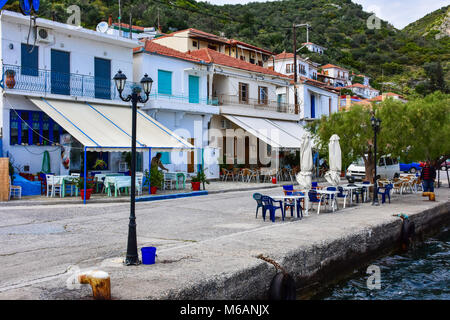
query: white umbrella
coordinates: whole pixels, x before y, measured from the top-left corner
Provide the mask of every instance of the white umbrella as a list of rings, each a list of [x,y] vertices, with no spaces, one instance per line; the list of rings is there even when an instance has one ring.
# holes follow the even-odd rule
[[[329,146],[329,171],[325,173],[324,177],[331,185],[335,186],[339,185],[340,179],[340,175],[342,166],[341,151],[339,140],[340,139],[338,135],[334,134],[330,139]]]
[[[312,189],[311,188],[313,163],[312,154],[311,141],[311,137],[309,133],[305,132],[301,139],[300,154],[300,163],[301,171],[297,174],[296,179],[299,184],[301,189],[306,190]]]

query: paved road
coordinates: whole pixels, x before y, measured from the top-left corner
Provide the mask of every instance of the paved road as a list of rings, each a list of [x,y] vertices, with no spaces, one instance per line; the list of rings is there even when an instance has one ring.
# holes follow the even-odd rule
[[[65,273],[69,266],[76,265],[80,267],[97,264],[106,258],[125,257],[128,228],[129,204],[59,205],[23,207],[0,207],[0,243],[0,258],[2,267],[0,271],[0,292],[18,286],[23,286],[43,278]],[[228,235],[235,233],[267,226],[270,222],[255,218],[256,203],[251,197],[254,191],[247,192],[235,192],[161,201],[136,203],[138,247],[155,246],[160,250]],[[281,194],[280,188],[261,191],[267,194]]]

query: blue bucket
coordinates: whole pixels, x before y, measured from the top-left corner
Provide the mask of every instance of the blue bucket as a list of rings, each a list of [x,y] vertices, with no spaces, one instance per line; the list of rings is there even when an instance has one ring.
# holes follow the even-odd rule
[[[157,247],[143,247],[141,248],[142,256],[142,263],[148,265],[155,264],[156,248]]]

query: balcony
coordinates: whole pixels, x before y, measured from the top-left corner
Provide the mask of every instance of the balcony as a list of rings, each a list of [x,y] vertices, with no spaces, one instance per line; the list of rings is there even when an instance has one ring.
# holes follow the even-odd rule
[[[49,70],[24,68],[14,65],[2,65],[2,78],[0,84],[7,92],[32,93],[46,96],[50,94],[77,97],[112,100],[116,100],[121,101],[112,79],[101,79],[86,75],[74,74],[69,74],[54,72]],[[135,83],[131,82],[127,82],[123,95],[128,95]]]
[[[295,114],[295,110],[294,105],[282,102],[265,100],[267,101],[261,101],[257,99],[247,99],[247,101],[242,101],[239,96],[235,95],[218,95],[217,97],[213,97],[213,101],[216,101],[219,106],[237,106],[250,108],[267,111],[282,113],[291,114]]]

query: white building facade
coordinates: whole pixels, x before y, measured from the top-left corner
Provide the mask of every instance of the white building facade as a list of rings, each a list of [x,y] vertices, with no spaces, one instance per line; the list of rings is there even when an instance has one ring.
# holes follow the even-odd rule
[[[149,100],[142,109],[159,122],[195,146],[196,150],[184,152],[180,151],[162,152],[162,164],[171,171],[186,172],[190,175],[196,175],[199,169],[199,165],[203,164],[207,178],[212,179],[219,177],[219,169],[217,160],[218,150],[214,148],[210,148],[208,144],[208,130],[212,116],[219,114],[219,107],[212,104],[208,97],[208,73],[209,65],[188,54],[177,51],[150,41],[146,41],[143,46],[134,51],[134,71],[135,83],[147,73],[154,81],[152,92]],[[147,155],[144,155],[144,164],[148,161]],[[153,157],[156,152],[152,152]]]
[[[110,36],[98,32],[38,18],[35,27],[38,35],[35,40],[33,30],[29,30],[30,26],[30,18],[18,13],[3,10],[0,15],[1,55],[3,79],[2,84],[3,94],[0,100],[1,111],[0,118],[2,133],[3,156],[8,156],[16,171],[35,173],[41,171],[44,153],[48,152],[50,160],[50,169],[52,173],[59,174],[64,172],[81,170],[80,156],[83,146],[72,146],[70,168],[65,168],[62,163],[61,137],[67,133],[61,126],[33,103],[29,98],[52,99],[77,103],[82,102],[121,106],[129,106],[129,104],[121,101],[111,80],[117,70],[122,70],[129,78],[133,78],[133,68],[132,49],[138,44],[134,41]],[[101,155],[108,163],[108,170],[118,170],[118,161],[106,153]]]

